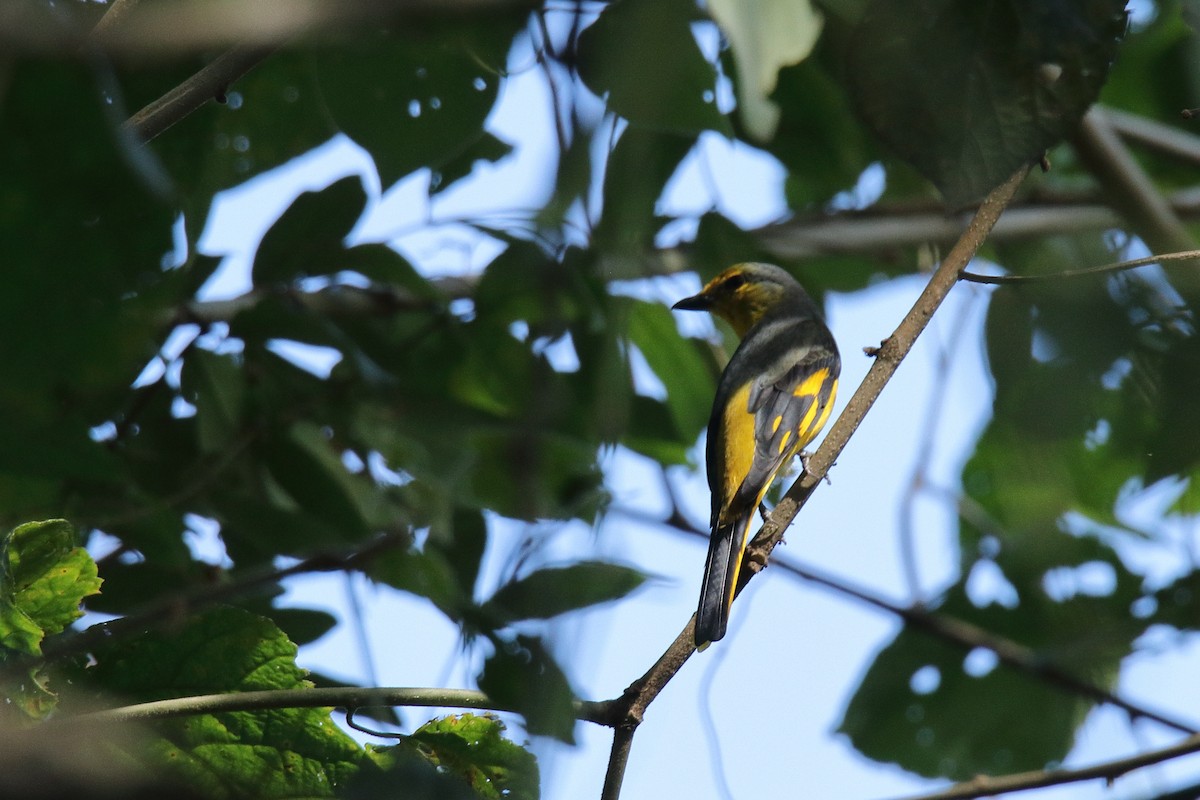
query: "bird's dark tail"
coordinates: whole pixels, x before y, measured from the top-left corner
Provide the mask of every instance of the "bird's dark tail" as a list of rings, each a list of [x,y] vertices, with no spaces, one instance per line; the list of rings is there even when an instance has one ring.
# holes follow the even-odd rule
[[[746,534],[752,514],[748,514],[732,522],[716,527],[711,536],[706,565],[696,617],[695,634],[695,643],[698,649],[703,649],[710,643],[719,640],[725,636],[734,591],[736,587],[741,563],[746,546]]]

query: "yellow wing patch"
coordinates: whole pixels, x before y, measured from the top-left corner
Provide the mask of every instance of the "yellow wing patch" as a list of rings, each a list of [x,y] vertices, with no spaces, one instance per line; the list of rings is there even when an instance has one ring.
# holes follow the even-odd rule
[[[724,434],[723,449],[724,465],[720,508],[726,509],[739,488],[744,477],[749,473],[755,454],[755,415],[748,410],[749,402],[750,384],[746,384],[735,392],[726,404],[724,410]]]

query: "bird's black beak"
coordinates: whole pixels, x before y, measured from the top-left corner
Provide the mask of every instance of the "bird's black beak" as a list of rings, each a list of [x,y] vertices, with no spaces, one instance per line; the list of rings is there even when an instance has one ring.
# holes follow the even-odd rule
[[[711,298],[702,293],[685,298],[679,301],[671,307],[675,310],[696,310],[701,311],[710,309],[712,305]]]

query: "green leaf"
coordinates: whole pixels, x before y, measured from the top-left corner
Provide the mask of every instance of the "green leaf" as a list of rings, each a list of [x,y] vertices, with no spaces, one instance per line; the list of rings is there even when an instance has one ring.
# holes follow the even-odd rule
[[[695,438],[688,442],[686,436],[676,428],[674,416],[667,404],[644,396],[636,395],[631,398],[629,426],[621,443],[640,454],[664,464],[690,464],[689,451],[695,444]]]
[[[83,614],[79,607],[84,598],[98,593],[101,585],[95,564],[86,550],[77,546],[73,527],[63,519],[23,524],[8,534],[4,541],[2,582],[0,586],[0,641],[7,647],[29,655],[40,655],[42,636],[60,632]]]
[[[674,420],[676,429],[682,433],[686,444],[693,444],[698,434],[707,424],[716,387],[707,344],[681,337],[671,311],[661,304],[630,300],[629,338],[639,349],[653,372],[665,385],[667,393],[666,402]]]
[[[263,451],[263,458],[272,476],[287,493],[294,502],[339,533],[343,541],[359,541],[370,533],[370,488],[361,477],[348,472],[334,451],[328,438],[311,421],[294,424],[285,435],[273,438]]]
[[[237,438],[241,431],[245,397],[245,375],[232,356],[219,354],[194,347],[187,357],[183,374],[183,391],[196,406],[197,439],[201,452],[208,454],[225,451]]]
[[[881,158],[878,148],[855,113],[846,90],[836,77],[841,72],[811,57],[798,64],[780,70],[773,100],[781,111],[775,136],[762,146],[789,169],[784,191],[790,209],[826,213],[828,202],[840,192],[852,189],[865,169]],[[810,270],[819,274],[823,284],[832,286],[840,283],[845,291],[857,290],[869,284],[865,276],[831,268]],[[900,265],[859,257],[870,265],[866,276],[889,269],[910,272],[913,268],[902,261]],[[751,240],[749,247],[734,255],[733,260],[723,259],[715,263],[724,264],[750,260],[762,245]],[[799,258],[773,255],[762,259],[776,264],[782,260],[799,261]],[[890,188],[896,183],[896,175],[891,170],[886,177]],[[919,182],[928,194],[927,183]],[[805,266],[814,266],[809,259]]]
[[[924,776],[966,780],[978,774],[1002,774],[1044,768],[1047,763],[1063,760],[1073,746],[1077,730],[1095,701],[1063,689],[1042,678],[1001,664],[992,666],[982,650],[969,654],[960,647],[915,628],[905,628],[876,656],[845,711],[839,728],[861,753],[878,761],[893,763]],[[934,611],[970,623],[1034,649],[1036,659],[1105,689],[1114,687],[1122,658],[1132,652],[1133,641],[1145,630],[1146,623],[1129,616],[1129,606],[1138,593],[1138,580],[1125,571],[1112,553],[1085,540],[1075,540],[1078,547],[1099,557],[1118,574],[1116,590],[1106,595],[1079,594],[1055,600],[1036,590],[1022,591],[1019,609],[994,604],[979,609],[968,600],[963,582],[956,585]],[[1037,709],[1037,725],[1029,725],[1030,709]]]
[[[364,571],[371,579],[384,583],[393,588],[427,598],[452,620],[460,620],[471,604],[470,588],[461,586],[453,567],[442,553],[433,548],[427,548],[423,551],[407,550],[391,550],[370,561]]]
[[[595,233],[597,244],[620,254],[639,256],[653,244],[653,239],[664,221],[654,215],[657,203],[665,185],[694,144],[694,138],[631,127],[622,134],[610,156],[605,170],[603,211]],[[641,262],[634,259],[628,268],[628,274],[615,274],[610,277],[644,278]]]
[[[441,551],[456,577],[458,584],[465,596],[470,596],[474,590],[487,543],[488,528],[483,514],[475,509],[458,507],[453,510],[449,530],[438,527],[431,529],[431,543]]]
[[[779,119],[779,107],[769,98],[776,86],[778,74],[782,67],[797,64],[808,56],[821,32],[823,18],[807,0],[709,0],[709,11],[729,40],[737,64],[738,80],[738,111],[744,126],[760,142],[773,138]]]
[[[154,727],[162,738],[157,743],[130,754],[144,764],[179,777],[206,797],[242,797],[271,798],[328,797],[357,771],[366,758],[361,748],[334,725],[327,710],[289,708],[247,712],[228,712],[161,721]],[[270,621],[240,610],[223,608],[190,620],[176,632],[146,632],[136,639],[111,643],[96,650],[96,666],[84,673],[96,688],[120,695],[133,702],[212,693],[310,688],[303,671],[295,665],[296,646]]]
[[[575,696],[563,672],[538,637],[518,636],[514,641],[497,640],[497,651],[486,660],[483,671],[478,677],[479,688],[500,705],[520,713],[525,719],[526,728],[530,734],[550,736],[566,743],[574,743],[575,718],[573,705]]]
[[[729,122],[717,109],[715,102],[716,71],[701,53],[689,26],[697,17],[695,4],[689,0],[658,0],[653,3],[619,0],[605,7],[596,21],[582,33],[579,43],[579,72],[589,88],[600,96],[607,94],[609,108],[635,125],[658,131],[690,135],[709,129],[728,135],[732,133]]]
[[[853,103],[875,134],[936,185],[951,204],[958,205],[979,198],[1022,165],[1035,161],[1045,150],[1069,134],[1098,95],[1125,27],[1124,0],[1097,0],[1083,4],[1037,0],[925,0],[911,5],[876,0],[859,22],[847,47]]]
[[[435,194],[445,190],[460,179],[469,175],[480,162],[495,163],[513,153],[513,146],[490,133],[484,132],[477,140],[472,143],[461,153],[443,164],[433,172],[430,183],[430,193]]]
[[[351,176],[337,181],[322,190],[303,192],[274,223],[263,237],[256,254],[253,269],[254,283],[258,285],[292,281],[310,275],[335,273],[340,269],[345,250],[343,241],[363,212],[366,196],[359,176]]]
[[[534,619],[546,619],[563,613],[622,598],[641,586],[647,578],[644,574],[631,568],[605,562],[582,562],[567,567],[538,569],[524,578],[512,581],[499,588],[484,606],[484,611],[507,621]]]
[[[441,771],[417,748],[402,744],[394,747],[373,749],[371,753],[372,761],[353,778],[337,796],[346,800],[479,800],[479,796],[458,776]]]
[[[497,718],[490,715],[460,714],[432,720],[419,728],[408,738],[407,743],[415,746],[441,770],[462,777],[479,797],[489,800],[535,800],[539,795],[539,774],[536,759],[532,753],[504,737],[505,725]]]
[[[513,36],[526,19],[523,8],[492,14],[473,22],[439,22],[432,18],[400,31],[380,31],[362,38],[351,47],[327,49],[316,57],[316,71],[325,107],[342,130],[371,153],[385,186],[421,167],[447,170],[447,175],[462,173],[464,161],[495,156],[500,148],[485,140],[484,124],[498,96],[499,78]]]

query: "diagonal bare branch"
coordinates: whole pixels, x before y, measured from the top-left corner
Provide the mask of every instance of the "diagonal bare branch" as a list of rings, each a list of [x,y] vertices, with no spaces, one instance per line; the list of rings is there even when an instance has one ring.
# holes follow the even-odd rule
[[[875,363],[809,462],[809,470],[788,490],[748,549],[738,591],[761,569],[788,526],[847,443],[939,305],[956,283],[959,275],[977,251],[1024,179],[1029,168],[1023,167],[990,193],[962,235],[932,277],[914,306],[878,351]],[[606,777],[602,800],[618,800],[634,731],[642,720],[645,711],[694,651],[693,634],[695,621],[693,617],[663,654],[647,672],[629,686],[621,697],[613,701],[617,731]]]

